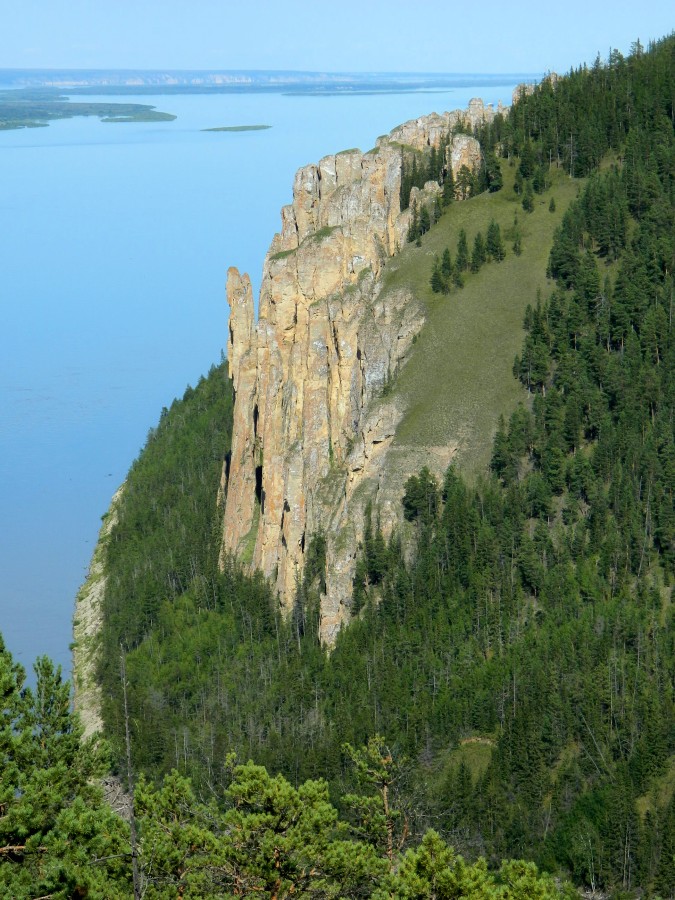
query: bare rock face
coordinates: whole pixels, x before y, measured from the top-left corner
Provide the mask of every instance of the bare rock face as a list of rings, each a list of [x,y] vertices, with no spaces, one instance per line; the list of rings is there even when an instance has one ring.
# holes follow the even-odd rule
[[[381,270],[406,240],[411,211],[400,209],[403,144],[420,149],[439,144],[459,119],[474,124],[493,117],[493,109],[473,100],[468,112],[433,114],[398,127],[371,152],[346,151],[300,169],[295,177],[292,203],[282,209],[282,229],[274,238],[264,264],[257,324],[249,278],[230,268],[226,291],[230,308],[228,360],[235,393],[232,450],[221,481],[225,502],[222,554],[233,553],[274,581],[283,608],[291,610],[311,537],[323,532],[327,545],[327,587],[321,603],[321,638],[330,645],[349,616],[357,545],[363,534],[365,505],[374,500],[386,532],[398,522],[403,481],[422,464],[411,458],[394,479],[389,459],[393,436],[404,411],[399,400],[390,399],[386,389],[404,362],[424,320],[422,308],[409,294],[381,292]],[[457,171],[463,164],[473,170],[480,162],[480,147],[472,137],[457,134],[448,149],[447,164]],[[410,201],[427,203],[441,189],[432,181]]]
[[[433,145],[437,146],[446,135],[458,125],[473,128],[487,122],[492,122],[496,114],[505,111],[500,102],[496,111],[492,104],[485,105],[481,98],[474,98],[469,103],[467,110],[456,110],[439,114],[433,113],[405,123],[392,130],[389,135],[378,140],[378,146],[391,142],[396,142],[420,150],[427,149]]]
[[[110,536],[118,520],[118,511],[124,488],[123,484],[113,496],[108,513],[104,518],[96,546],[85,581],[77,594],[73,628],[74,634],[73,659],[74,709],[79,714],[83,728],[83,740],[103,730],[101,687],[95,674],[99,659],[100,637],[103,621],[102,605],[106,587],[105,562]]]

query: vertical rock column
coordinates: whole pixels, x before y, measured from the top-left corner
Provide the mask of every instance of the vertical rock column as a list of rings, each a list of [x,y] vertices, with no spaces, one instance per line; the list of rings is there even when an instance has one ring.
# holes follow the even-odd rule
[[[256,481],[257,470],[260,465],[257,429],[256,382],[256,356],[254,344],[254,309],[251,285],[248,275],[241,275],[236,268],[230,268],[227,277],[227,296],[230,312],[227,352],[229,374],[232,379],[235,397],[231,453],[225,465],[226,499],[225,516],[228,526],[225,532],[222,550],[245,555],[247,538],[252,542],[260,490]]]

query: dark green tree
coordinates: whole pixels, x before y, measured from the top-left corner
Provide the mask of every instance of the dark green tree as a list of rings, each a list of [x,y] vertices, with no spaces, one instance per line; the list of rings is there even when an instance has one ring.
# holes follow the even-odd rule
[[[475,237],[472,251],[470,268],[472,272],[476,273],[487,260],[487,253],[485,241],[481,232],[478,232]]]
[[[455,263],[456,269],[459,273],[468,270],[470,261],[466,231],[462,228],[459,232],[457,246],[457,251]]]
[[[505,251],[500,228],[498,223],[492,218],[488,227],[486,241],[486,252],[488,257],[498,262],[504,259]]]
[[[455,199],[455,187],[453,174],[451,166],[448,166],[443,182],[442,202],[445,207],[449,206]]]
[[[446,247],[443,252],[441,262],[441,273],[446,279],[452,276],[454,269],[450,251],[448,247]]]

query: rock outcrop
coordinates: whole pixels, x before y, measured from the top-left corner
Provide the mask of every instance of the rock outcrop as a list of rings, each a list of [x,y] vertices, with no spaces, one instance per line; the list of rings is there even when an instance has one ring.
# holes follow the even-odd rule
[[[230,268],[226,287],[230,313],[227,351],[235,395],[232,449],[222,477],[225,502],[222,554],[233,553],[274,581],[285,610],[291,610],[310,539],[321,532],[327,537],[327,589],[321,605],[321,639],[330,645],[349,614],[355,561],[367,503],[374,498],[385,532],[397,521],[401,486],[391,491],[392,477],[391,441],[403,413],[401,402],[388,396],[387,387],[402,365],[424,320],[422,307],[407,293],[382,291],[381,274],[386,263],[406,241],[411,212],[400,208],[402,162],[406,147],[420,150],[439,145],[457,122],[474,125],[494,117],[493,109],[473,100],[468,111],[429,115],[399,126],[367,153],[354,150],[325,157],[317,164],[301,168],[295,176],[292,203],[281,210],[282,225],[265,258],[257,324],[249,278]],[[447,148],[446,162],[456,176],[463,164],[473,170],[480,162],[480,147],[473,137],[457,133]],[[434,181],[410,196],[412,204],[431,200],[440,187]],[[417,461],[409,460],[409,475],[418,468]]]
[[[114,495],[100,530],[96,547],[88,570],[87,577],[76,598],[73,628],[74,639],[73,656],[74,708],[79,714],[84,730],[83,739],[103,731],[101,688],[96,677],[99,645],[103,620],[102,605],[105,589],[105,557],[110,536],[118,518],[118,510],[124,486],[123,484]]]
[[[486,122],[491,122],[496,114],[504,113],[505,109],[500,103],[495,110],[492,104],[485,105],[480,98],[474,98],[470,102],[466,110],[456,110],[439,114],[433,113],[407,122],[393,129],[389,134],[378,139],[378,146],[395,142],[419,150],[424,150],[433,145],[438,146],[443,138],[459,126],[472,129]]]

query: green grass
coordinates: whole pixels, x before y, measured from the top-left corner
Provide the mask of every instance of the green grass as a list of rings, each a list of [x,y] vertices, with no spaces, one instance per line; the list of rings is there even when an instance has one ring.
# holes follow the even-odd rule
[[[315,232],[308,236],[308,240],[312,240],[316,242],[320,242],[337,230],[338,226],[324,226]]]
[[[265,130],[269,129],[273,126],[264,124],[254,124],[252,125],[225,126],[202,129],[205,132],[241,132]]]
[[[474,784],[484,774],[491,760],[495,742],[491,738],[475,737],[466,739],[460,743],[459,747],[449,752],[446,756],[443,767],[446,774],[459,767],[462,762],[469,768]]]
[[[675,755],[673,755],[665,772],[652,780],[649,790],[635,801],[639,815],[643,820],[647,812],[654,813],[664,809],[669,803],[675,791]]]
[[[241,561],[244,566],[248,566],[252,561],[254,554],[260,516],[260,504],[256,501],[254,505],[251,527],[244,539],[243,539],[239,555]]]
[[[297,248],[291,248],[291,249],[280,251],[274,254],[270,257],[270,261],[275,261],[283,259],[289,256],[297,251]]]
[[[419,335],[410,359],[393,385],[393,391],[402,394],[409,408],[398,428],[394,443],[400,446],[457,446],[456,462],[469,479],[487,468],[499,414],[507,416],[527,396],[511,374],[514,356],[520,352],[523,338],[523,318],[527,303],[535,303],[538,288],[545,298],[552,286],[545,273],[554,230],[577,193],[579,183],[554,170],[552,189],[535,197],[535,212],[525,213],[512,188],[515,169],[503,163],[504,189],[494,194],[485,193],[468,201],[453,204],[423,238],[421,248],[409,244],[387,265],[383,290],[409,290],[426,308],[427,320]],[[433,294],[429,283],[434,259],[448,245],[454,260],[459,229],[466,229],[470,251],[477,231],[485,236],[490,219],[496,219],[504,237],[512,226],[517,211],[522,237],[522,255],[514,255],[510,241],[505,239],[507,254],[503,262],[486,264],[477,274],[465,274],[465,287],[448,295]],[[556,210],[553,214],[548,209],[551,196],[555,196]]]

